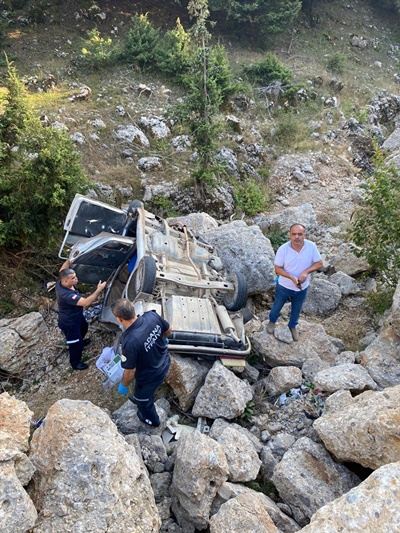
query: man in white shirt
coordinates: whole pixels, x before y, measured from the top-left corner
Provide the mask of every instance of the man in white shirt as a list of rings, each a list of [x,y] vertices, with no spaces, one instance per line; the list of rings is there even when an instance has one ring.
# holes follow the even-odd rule
[[[298,341],[299,337],[297,329],[298,321],[302,306],[307,294],[307,290],[310,280],[310,273],[322,269],[323,262],[315,244],[309,240],[305,239],[306,233],[305,227],[301,224],[296,223],[291,226],[289,230],[289,241],[281,246],[277,251],[274,263],[276,273],[279,277],[276,285],[275,300],[269,315],[269,322],[267,325],[267,332],[271,334],[274,332],[275,324],[279,317],[283,305],[290,299],[291,303],[291,311],[288,325],[294,341]]]

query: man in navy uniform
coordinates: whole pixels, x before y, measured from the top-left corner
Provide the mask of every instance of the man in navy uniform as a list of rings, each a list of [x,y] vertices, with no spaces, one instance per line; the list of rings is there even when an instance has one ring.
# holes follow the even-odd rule
[[[125,329],[122,336],[122,360],[121,365],[124,370],[123,378],[117,390],[125,397],[128,393],[128,387],[135,377],[134,394],[128,398],[138,406],[137,416],[142,422],[155,427],[159,426],[160,422],[154,403],[154,394],[156,390],[163,382],[168,372],[170,364],[170,357],[168,353],[166,338],[172,333],[172,326],[154,311],[148,311],[137,317],[133,304],[127,299],[119,299],[112,304],[111,308],[118,321]]]
[[[85,298],[81,296],[76,288],[78,281],[75,271],[69,267],[71,262],[67,259],[61,267],[56,285],[56,292],[59,309],[59,314],[58,325],[65,335],[69,351],[71,367],[77,370],[84,370],[88,368],[87,364],[81,361],[82,354],[84,346],[88,344],[89,340],[84,338],[88,330],[88,324],[83,314],[84,307],[91,305],[105,288],[106,282],[99,281],[96,290],[89,296]]]

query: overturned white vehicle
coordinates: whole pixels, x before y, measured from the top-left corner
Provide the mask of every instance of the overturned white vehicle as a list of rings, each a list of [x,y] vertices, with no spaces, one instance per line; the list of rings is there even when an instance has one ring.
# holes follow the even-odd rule
[[[118,330],[118,324],[110,308],[111,304],[120,297],[127,298],[133,302],[138,314],[153,308],[173,326],[173,332],[169,339],[169,350],[173,353],[213,359],[218,357],[227,365],[241,365],[250,352],[250,343],[245,333],[243,314],[239,311],[245,306],[247,298],[247,281],[242,274],[227,275],[223,264],[211,246],[195,238],[189,229],[179,222],[170,225],[163,219],[145,210],[141,201],[133,200],[127,210],[119,209],[81,195],[76,195],[69,210],[64,226],[66,234],[59,252],[61,258],[68,256],[80,282],[96,285],[100,279],[108,282],[99,319],[106,327]]]

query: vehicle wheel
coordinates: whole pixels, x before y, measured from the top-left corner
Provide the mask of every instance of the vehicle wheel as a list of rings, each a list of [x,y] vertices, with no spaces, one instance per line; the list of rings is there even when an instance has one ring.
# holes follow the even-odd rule
[[[233,293],[230,292],[225,294],[224,293],[223,302],[224,305],[228,311],[237,311],[244,307],[246,303],[247,299],[247,281],[244,275],[240,273],[238,273],[228,277],[228,281],[232,282],[235,289]]]
[[[148,294],[152,294],[155,286],[156,276],[156,263],[153,257],[149,256],[144,256],[140,261],[136,274],[136,280],[135,284],[136,292],[138,293],[142,292]]]
[[[134,210],[138,208],[143,208],[144,206],[143,202],[139,200],[136,199],[131,201],[128,207],[128,212],[129,214],[133,213]]]

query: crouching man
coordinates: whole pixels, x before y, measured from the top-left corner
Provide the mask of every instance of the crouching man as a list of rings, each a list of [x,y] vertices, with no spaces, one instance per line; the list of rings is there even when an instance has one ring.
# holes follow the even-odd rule
[[[154,403],[154,394],[156,390],[163,382],[169,370],[170,358],[167,348],[166,339],[172,332],[172,327],[154,311],[149,311],[140,316],[136,315],[134,305],[127,299],[119,299],[112,304],[111,308],[119,323],[125,328],[122,337],[122,360],[121,365],[124,370],[123,378],[118,388],[119,393],[126,396],[128,392],[128,387],[135,377],[134,394],[128,398],[138,406],[137,416],[142,422],[155,427],[159,426],[160,422]]]

